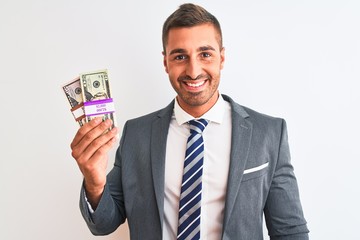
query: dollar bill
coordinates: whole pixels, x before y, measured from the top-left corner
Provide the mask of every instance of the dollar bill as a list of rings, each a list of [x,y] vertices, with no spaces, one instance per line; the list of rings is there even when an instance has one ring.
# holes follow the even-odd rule
[[[69,82],[62,86],[63,91],[65,94],[66,98],[67,98],[71,108],[71,112],[72,112],[75,119],[79,124],[82,127],[86,120],[85,118],[85,114],[83,104],[83,97],[82,93],[83,91],[81,85],[79,76],[73,80]]]
[[[112,119],[113,125],[111,128],[115,126],[114,108],[111,93],[109,79],[107,70],[98,70],[100,71],[88,72],[80,74],[80,82],[82,90],[81,94],[84,101],[85,118],[87,122],[91,120],[96,117],[102,117],[103,120],[108,119]]]

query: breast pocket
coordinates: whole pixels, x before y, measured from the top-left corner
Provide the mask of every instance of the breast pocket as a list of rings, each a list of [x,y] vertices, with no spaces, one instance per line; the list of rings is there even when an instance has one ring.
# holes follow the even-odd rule
[[[258,166],[252,167],[244,170],[243,175],[242,182],[247,181],[251,179],[259,177],[267,173],[269,162],[267,162]]]

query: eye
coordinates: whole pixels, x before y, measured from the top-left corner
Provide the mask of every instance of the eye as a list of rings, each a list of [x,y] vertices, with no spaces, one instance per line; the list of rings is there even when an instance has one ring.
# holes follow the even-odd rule
[[[184,55],[177,55],[176,57],[175,55],[175,60],[185,60],[186,58],[186,56]]]
[[[212,57],[211,56],[211,54],[207,52],[203,52],[202,54],[201,52],[201,57],[206,58]]]

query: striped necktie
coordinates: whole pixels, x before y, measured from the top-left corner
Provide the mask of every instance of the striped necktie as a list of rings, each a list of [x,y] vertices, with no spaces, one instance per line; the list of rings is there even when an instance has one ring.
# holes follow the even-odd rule
[[[208,121],[204,119],[199,119],[189,121],[190,127],[190,135],[187,141],[187,147],[185,156],[184,167],[179,207],[179,219],[177,240],[200,239],[200,220],[201,206],[202,178],[204,153],[204,146],[202,133],[208,123]]]

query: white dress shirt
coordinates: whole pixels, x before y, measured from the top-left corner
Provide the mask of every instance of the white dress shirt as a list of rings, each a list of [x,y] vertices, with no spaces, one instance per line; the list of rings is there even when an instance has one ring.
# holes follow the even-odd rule
[[[220,95],[215,105],[201,117],[210,121],[203,133],[204,145],[204,160],[202,182],[201,219],[200,227],[201,239],[212,240],[217,240],[221,238],[226,192],[230,160],[231,136],[231,108],[229,103],[223,100],[222,96]],[[170,240],[175,240],[177,235],[178,221],[178,214],[181,184],[182,184],[183,167],[185,155],[187,139],[190,134],[189,126],[187,122],[195,118],[183,110],[175,99],[174,112],[170,123],[167,141],[165,165],[165,189],[164,210],[163,239]]]

